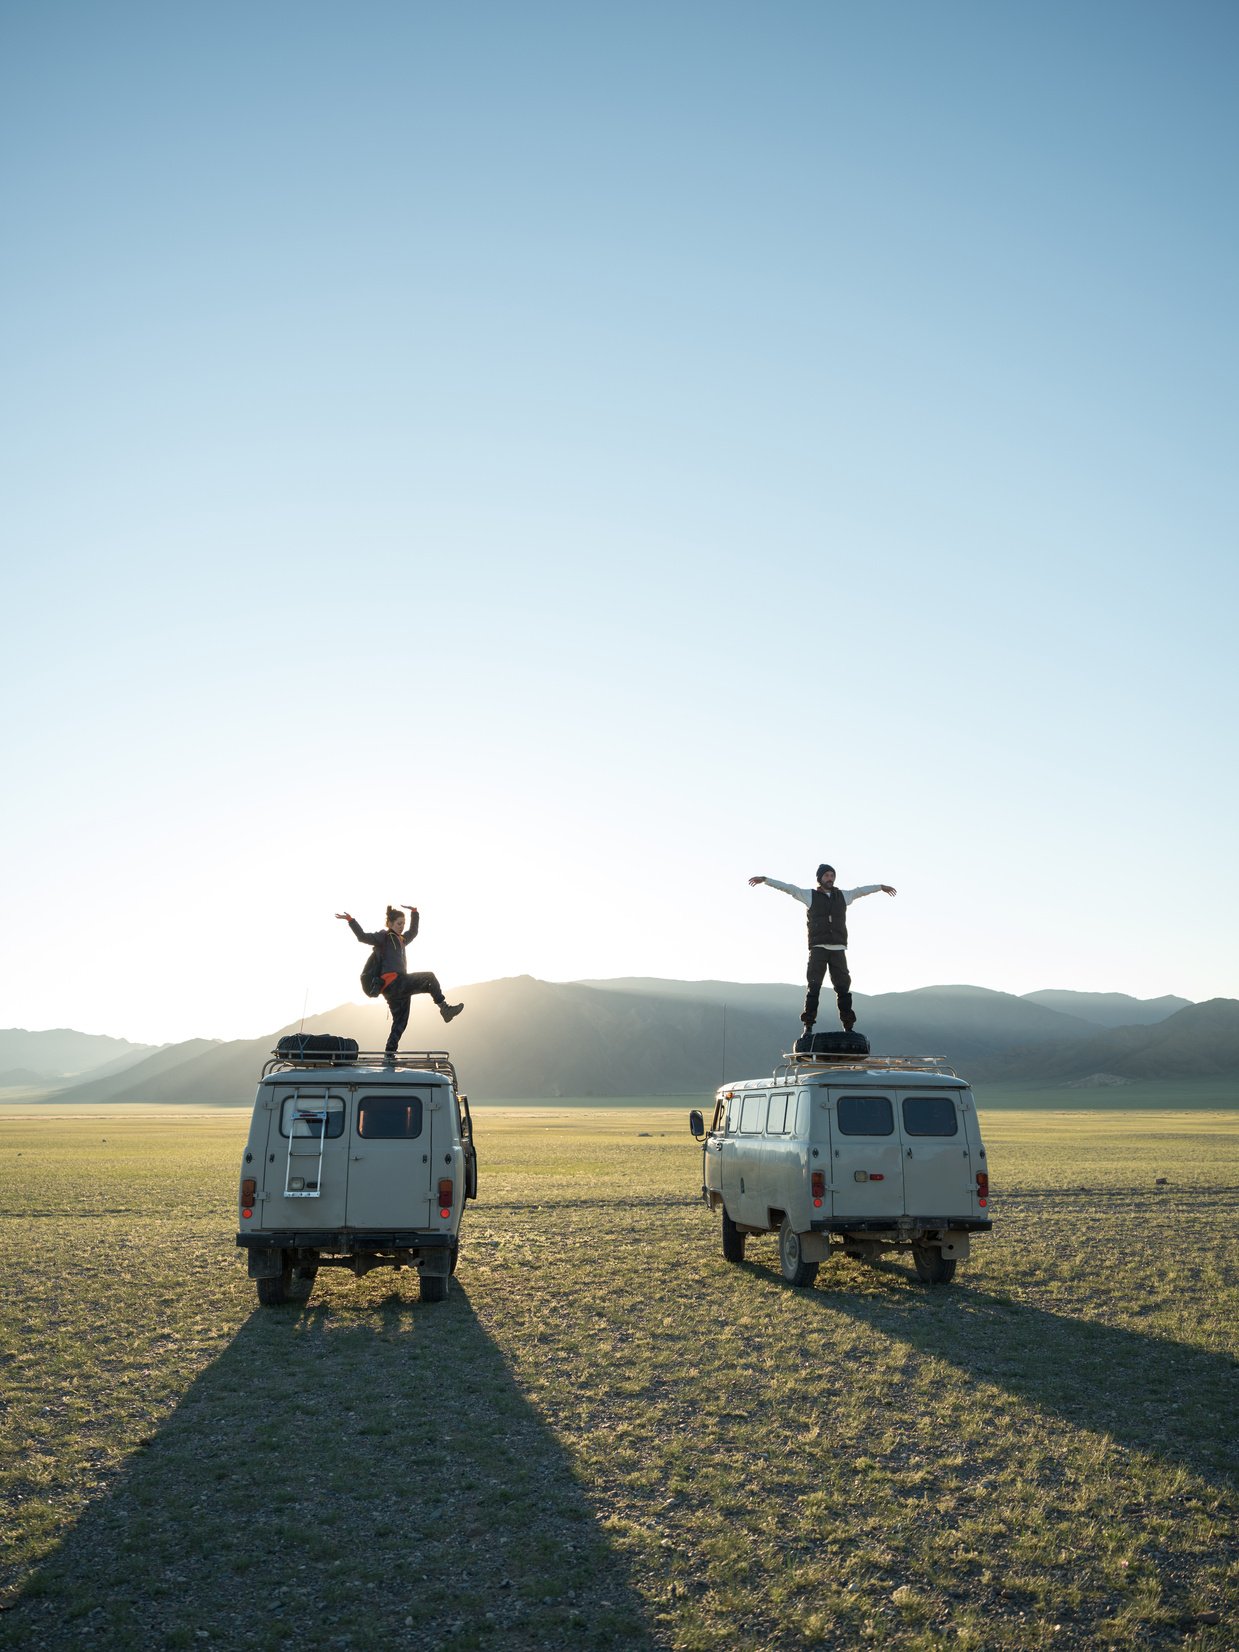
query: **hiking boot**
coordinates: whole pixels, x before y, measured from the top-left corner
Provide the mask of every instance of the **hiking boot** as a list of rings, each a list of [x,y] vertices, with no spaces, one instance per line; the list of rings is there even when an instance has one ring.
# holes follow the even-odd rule
[[[441,1016],[444,1022],[449,1022],[461,1013],[464,1007],[463,1004],[450,1005],[445,1002],[439,1006]]]
[[[854,1011],[849,1009],[845,1011],[840,1012],[840,1019],[845,1032],[851,1032],[855,1026],[857,1018]]]

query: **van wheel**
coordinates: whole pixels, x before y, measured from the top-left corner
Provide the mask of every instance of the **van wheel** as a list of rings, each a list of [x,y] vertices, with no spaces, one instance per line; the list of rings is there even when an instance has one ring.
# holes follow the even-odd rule
[[[291,1282],[287,1293],[289,1300],[303,1303],[308,1300],[314,1285],[318,1269],[317,1261],[295,1267],[292,1271]]]
[[[785,1218],[780,1228],[779,1239],[781,1272],[786,1282],[797,1287],[812,1286],[816,1278],[819,1264],[804,1261],[800,1238],[792,1226],[789,1219]]]
[[[926,1245],[913,1245],[913,1255],[917,1276],[922,1283],[931,1286],[948,1284],[953,1278],[957,1267],[956,1259],[944,1257],[939,1247]]]
[[[273,1276],[259,1278],[255,1281],[259,1303],[264,1306],[277,1306],[285,1304],[290,1298],[293,1279],[293,1270],[286,1261],[281,1273]]]
[[[724,1258],[730,1263],[743,1263],[745,1255],[746,1235],[740,1232],[728,1214],[724,1205],[722,1212],[722,1246]]]
[[[423,1302],[432,1303],[442,1302],[448,1297],[450,1279],[449,1275],[429,1274],[422,1274],[420,1280],[420,1297]]]

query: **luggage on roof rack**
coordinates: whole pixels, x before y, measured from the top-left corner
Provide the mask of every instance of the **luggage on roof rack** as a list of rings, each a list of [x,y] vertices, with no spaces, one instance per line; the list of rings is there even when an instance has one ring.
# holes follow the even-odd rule
[[[848,1057],[866,1056],[871,1053],[870,1042],[865,1035],[852,1031],[807,1033],[798,1038],[792,1048],[795,1055]]]
[[[299,1034],[282,1037],[278,1042],[275,1054],[296,1063],[315,1064],[332,1063],[357,1057],[359,1046],[355,1039],[329,1034]]]

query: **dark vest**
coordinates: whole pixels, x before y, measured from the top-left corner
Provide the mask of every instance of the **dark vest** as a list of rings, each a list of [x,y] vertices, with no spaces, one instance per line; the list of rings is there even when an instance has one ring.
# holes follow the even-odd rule
[[[822,945],[847,947],[846,909],[847,904],[841,891],[836,888],[826,892],[819,888],[813,891],[808,913],[808,943],[810,947]]]

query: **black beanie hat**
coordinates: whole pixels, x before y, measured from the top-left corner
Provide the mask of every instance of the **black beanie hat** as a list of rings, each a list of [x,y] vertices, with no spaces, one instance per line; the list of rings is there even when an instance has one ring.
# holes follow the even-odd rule
[[[819,880],[824,872],[829,872],[834,873],[835,869],[827,863],[822,863],[817,869],[816,876]]]

